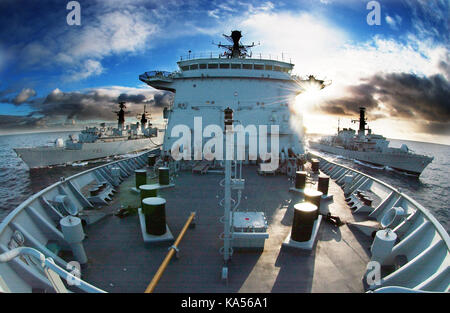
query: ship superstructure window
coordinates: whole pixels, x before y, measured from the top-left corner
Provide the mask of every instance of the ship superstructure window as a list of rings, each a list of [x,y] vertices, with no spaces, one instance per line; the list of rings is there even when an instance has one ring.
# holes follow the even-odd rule
[[[242,64],[242,68],[245,69],[249,69],[250,71],[253,67],[253,64]]]
[[[282,70],[284,72],[288,73],[290,69],[288,68],[283,67]]]
[[[257,70],[263,70],[264,69],[264,65],[258,64],[254,64],[254,69]]]
[[[218,64],[212,63],[214,64],[208,64],[208,69],[217,69],[218,68]]]
[[[231,65],[231,69],[241,69],[241,64],[233,63]]]
[[[265,70],[273,70],[273,66],[271,65],[265,65]]]
[[[220,66],[221,69],[229,69],[230,68],[230,64],[226,63],[221,63]]]
[[[274,66],[273,70],[276,71],[281,71],[281,67],[279,66]]]
[[[199,68],[202,69],[206,69],[207,68],[207,64],[199,64]]]
[[[189,70],[189,66],[181,66],[181,70],[184,71],[188,71]]]
[[[190,65],[190,70],[197,70],[198,68],[198,64],[192,64],[194,65]]]

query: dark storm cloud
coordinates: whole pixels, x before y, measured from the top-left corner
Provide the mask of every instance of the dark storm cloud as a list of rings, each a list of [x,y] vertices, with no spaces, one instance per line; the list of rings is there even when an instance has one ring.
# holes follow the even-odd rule
[[[416,127],[421,131],[434,134],[439,134],[450,133],[450,85],[448,80],[443,76],[439,74],[426,77],[420,77],[416,75],[407,73],[392,73],[388,74],[377,74],[367,79],[361,84],[347,88],[348,96],[338,99],[334,99],[319,106],[320,110],[329,114],[340,115],[354,115],[358,113],[358,108],[362,106],[366,107],[369,114],[369,118],[373,119],[386,117],[381,114],[370,114],[377,109],[381,109],[386,112],[389,116],[404,119],[416,123]]]
[[[38,127],[46,127],[46,121],[44,118],[40,118],[28,116],[20,116],[4,115],[0,115],[0,129],[30,129]]]
[[[137,95],[130,95],[122,93],[118,98],[119,103],[120,102],[125,101],[123,102],[140,103],[146,102],[146,98],[145,96],[141,94]]]
[[[129,94],[123,93],[116,97],[113,92],[93,90],[86,93],[76,92],[63,92],[59,89],[55,89],[44,98],[39,98],[29,99],[35,92],[29,89],[23,89],[22,92],[13,99],[6,101],[18,105],[26,104],[34,110],[27,116],[4,118],[0,124],[0,128],[31,128],[40,127],[46,125],[46,121],[66,120],[83,121],[90,121],[94,120],[103,121],[113,121],[117,119],[116,111],[118,111],[118,101],[126,101],[126,107],[127,117],[132,118],[142,114],[145,104],[150,112],[154,113],[158,113],[162,108],[170,105],[173,99],[173,95],[169,92],[161,92],[145,91],[144,94]]]
[[[35,111],[31,114],[49,117],[61,117],[63,116],[69,119],[85,120],[96,119],[112,120],[115,116],[113,112],[117,98],[107,95],[102,95],[95,91],[87,94],[76,92],[63,92],[57,89],[49,94],[44,100],[38,100],[30,103],[30,105]]]
[[[347,88],[348,96],[343,98],[331,100],[327,101],[326,106],[321,106],[322,111],[335,115],[342,115],[353,116],[359,113],[359,107],[364,106],[369,110],[376,108],[378,105],[377,101],[373,98],[373,94],[377,91],[371,84],[366,83],[356,86],[351,86]]]
[[[170,92],[159,92],[154,95],[154,100],[153,104],[155,107],[159,107],[161,108],[165,107],[169,107],[170,105],[173,101],[173,94]]]
[[[426,122],[420,125],[420,126],[423,131],[427,133],[435,134],[440,135],[449,135],[450,133],[450,129],[449,122]]]
[[[421,77],[411,74],[402,73],[400,74],[389,74],[384,76],[378,75],[374,76],[371,83],[376,85],[379,89],[380,101],[391,106],[395,116],[406,118],[413,117],[423,121],[434,122],[450,122],[450,83],[441,75],[433,75],[429,77]]]

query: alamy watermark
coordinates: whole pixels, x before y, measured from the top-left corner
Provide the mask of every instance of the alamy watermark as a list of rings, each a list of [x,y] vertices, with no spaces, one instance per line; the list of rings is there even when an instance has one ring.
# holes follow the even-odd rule
[[[66,18],[67,24],[71,26],[75,25],[80,26],[81,24],[81,6],[79,2],[77,1],[71,1],[67,3],[66,9],[70,11],[67,16]]]
[[[367,11],[368,10],[372,10],[368,13],[366,20],[368,25],[372,26],[375,25],[381,25],[381,6],[379,2],[377,1],[369,1],[366,6]]]
[[[268,125],[249,125],[245,126],[239,125],[232,126],[229,130],[225,132],[225,141],[224,138],[224,130],[218,125],[213,124],[207,125],[203,130],[203,123],[201,115],[194,118],[194,124],[193,135],[190,127],[183,124],[176,125],[172,128],[170,136],[179,138],[172,145],[170,152],[173,159],[177,161],[182,160],[191,160],[193,155],[193,160],[201,160],[205,159],[209,161],[216,160],[224,160],[224,150],[225,152],[225,160],[229,160],[246,161],[246,153],[249,160],[255,160],[268,161],[261,164],[261,170],[272,171],[277,169],[279,164],[279,125],[270,125],[270,153],[268,150]],[[209,138],[204,145],[203,144],[203,138]],[[246,148],[246,142],[248,134],[248,151]],[[225,143],[226,149],[223,148]]]
[[[73,276],[67,276],[66,281],[69,286],[79,286],[81,283],[81,279],[80,281],[81,275],[81,267],[79,262],[75,261],[70,261],[72,262],[67,263],[66,270]]]
[[[81,4],[77,1],[69,1],[66,6],[66,9],[71,11],[67,15],[66,20],[68,25],[72,26],[74,25],[81,26]],[[367,16],[366,20],[368,25],[372,26],[375,25],[381,25],[381,6],[379,1],[369,1],[366,6],[366,9],[370,11]]]
[[[367,264],[366,271],[366,281],[369,286],[380,286],[381,284],[381,266],[379,262],[375,261],[371,261]]]

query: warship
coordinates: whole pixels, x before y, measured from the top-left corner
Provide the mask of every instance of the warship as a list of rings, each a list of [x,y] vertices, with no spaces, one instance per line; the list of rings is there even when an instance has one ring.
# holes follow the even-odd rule
[[[420,175],[427,165],[431,163],[434,158],[428,156],[415,154],[404,144],[399,148],[389,147],[389,141],[381,135],[373,134],[370,128],[366,128],[367,120],[365,117],[365,108],[361,106],[360,111],[358,134],[352,128],[343,128],[341,131],[338,125],[338,132],[336,136],[324,137],[319,141],[309,141],[310,148],[338,155],[348,158],[379,166],[387,167],[416,176]],[[358,122],[356,119],[351,122]]]
[[[25,162],[30,169],[39,168],[57,165],[72,164],[76,162],[80,162],[146,150],[156,146],[156,144],[152,142],[151,138],[157,137],[158,128],[151,128],[152,124],[148,122],[145,110],[141,117],[140,122],[125,126],[125,102],[119,102],[120,110],[115,112],[118,116],[118,128],[106,127],[105,123],[100,123],[100,128],[96,127],[86,127],[76,138],[72,135],[65,141],[61,138],[56,139],[53,146],[44,146],[28,148],[15,148],[14,150],[19,157]]]
[[[325,86],[323,81],[312,79],[301,80],[290,73],[294,64],[270,59],[251,58],[246,46],[240,43],[241,33],[233,30],[229,45],[218,44],[227,51],[219,57],[196,58],[178,61],[179,70],[170,74],[160,71],[148,72],[138,77],[154,88],[176,91],[174,105],[166,111],[167,125],[164,145],[93,168],[63,179],[33,195],[14,210],[0,223],[0,292],[90,292],[203,293],[400,292],[448,292],[450,287],[450,237],[443,227],[427,209],[394,187],[361,172],[304,151],[303,136],[287,128],[289,102],[297,94],[305,91],[301,85],[314,83],[319,90]],[[257,133],[258,145],[271,147],[270,157],[264,156],[264,149],[255,157],[252,145],[229,139],[238,134],[240,124],[250,130],[251,123],[271,125],[270,140]],[[202,136],[195,135],[196,121],[200,116],[208,123],[218,123],[216,150],[196,151],[199,143],[209,144],[213,136],[206,128]],[[270,306],[263,297],[239,295],[245,306]],[[183,308],[182,295],[165,304],[175,308]],[[187,141],[178,141],[183,129],[194,144],[193,150]],[[271,138],[278,128],[280,145]],[[275,159],[279,166],[267,166]],[[248,141],[256,136],[249,131]],[[216,306],[225,308],[225,300]]]

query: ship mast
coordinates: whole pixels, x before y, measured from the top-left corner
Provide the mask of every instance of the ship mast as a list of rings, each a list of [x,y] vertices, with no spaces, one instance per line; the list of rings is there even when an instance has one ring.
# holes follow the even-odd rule
[[[220,43],[216,46],[226,49],[225,53],[224,51],[224,55],[228,58],[240,58],[251,57],[251,53],[249,54],[247,49],[255,46],[255,42],[250,45],[244,45],[240,43],[240,39],[242,38],[242,34],[241,31],[235,30],[233,31],[232,31],[231,35],[227,35],[223,34],[224,37],[232,43],[232,45],[224,45]]]
[[[147,124],[148,120],[146,114],[147,114],[146,109],[146,105],[144,105],[144,111],[142,115],[141,116],[141,120],[140,118],[142,132],[144,132],[144,131],[147,126]],[[153,125],[150,123],[148,125],[150,127]]]
[[[125,121],[125,111],[122,109],[126,108],[125,103],[126,102],[119,102],[120,111],[115,111],[114,114],[115,112],[118,116],[118,128],[119,130],[123,130],[124,125]]]

